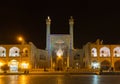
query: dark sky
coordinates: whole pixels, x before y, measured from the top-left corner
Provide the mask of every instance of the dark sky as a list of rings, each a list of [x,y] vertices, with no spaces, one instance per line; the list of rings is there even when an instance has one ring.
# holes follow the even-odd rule
[[[119,2],[102,0],[104,1],[98,0],[77,0],[80,2],[73,2],[76,0],[63,0],[65,1],[59,0],[54,0],[56,1],[48,0],[50,1],[44,0],[45,1],[39,0],[9,0],[8,2],[3,0],[0,4],[0,44],[5,44],[18,43],[17,39],[16,39],[18,35],[22,35],[28,43],[30,41],[34,43],[38,48],[45,49],[46,41],[46,25],[45,20],[49,15],[52,21],[51,28],[51,33],[56,33],[60,34],[61,33],[66,34],[64,33],[69,33],[69,25],[68,20],[70,16],[74,16],[73,17],[75,21],[74,28],[74,47],[76,48],[80,48],[88,42],[93,42],[97,40],[97,38],[99,38],[106,44],[120,44],[120,29],[119,31],[120,25],[120,11]]]

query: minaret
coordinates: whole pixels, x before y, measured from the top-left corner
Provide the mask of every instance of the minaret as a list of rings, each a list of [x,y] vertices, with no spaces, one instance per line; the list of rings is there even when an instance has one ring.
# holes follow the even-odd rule
[[[49,45],[50,37],[49,39],[50,34],[50,30],[51,20],[49,16],[48,17],[46,20],[46,50],[48,50],[49,46]]]
[[[71,40],[71,46],[70,44],[72,50],[74,48],[73,45],[73,32],[74,20],[72,16],[71,16],[69,20],[70,31],[69,29]]]

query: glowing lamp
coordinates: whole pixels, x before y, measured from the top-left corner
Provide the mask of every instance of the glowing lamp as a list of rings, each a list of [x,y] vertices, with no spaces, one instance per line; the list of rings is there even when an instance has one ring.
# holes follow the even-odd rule
[[[24,69],[28,69],[29,68],[29,64],[28,63],[24,63],[24,61],[21,65],[21,68]]]
[[[19,41],[23,41],[23,38],[21,37],[18,38]]]
[[[57,54],[58,57],[61,57],[63,55],[63,51],[60,49],[59,49],[56,54]]]
[[[91,64],[94,70],[95,69],[100,68],[100,64],[97,62],[92,62],[92,64]]]
[[[21,37],[18,37],[18,41],[20,41],[23,45],[25,43],[25,39],[24,41],[23,37],[19,36]]]

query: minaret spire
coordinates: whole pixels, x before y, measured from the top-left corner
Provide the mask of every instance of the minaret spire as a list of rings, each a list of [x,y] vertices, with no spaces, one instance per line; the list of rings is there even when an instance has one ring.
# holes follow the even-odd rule
[[[50,38],[49,39],[50,34],[50,30],[51,20],[49,16],[48,16],[46,20],[46,50],[48,50],[48,49]]]
[[[73,49],[74,48],[73,45],[73,32],[74,20],[72,16],[70,16],[69,23],[70,29],[69,33],[70,31],[71,41],[71,48]]]

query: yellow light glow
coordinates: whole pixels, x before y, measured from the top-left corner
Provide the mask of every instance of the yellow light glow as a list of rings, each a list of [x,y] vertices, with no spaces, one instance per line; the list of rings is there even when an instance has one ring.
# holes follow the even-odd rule
[[[20,41],[23,41],[23,38],[22,37],[18,37],[19,42]]]
[[[27,79],[28,81],[28,77],[24,76],[26,75],[21,75],[20,78],[21,83],[23,84],[27,84],[28,83]]]
[[[61,58],[61,55],[58,55],[59,58]]]
[[[16,39],[19,39],[17,40],[21,42],[21,44],[22,44],[26,43],[25,42],[24,38],[21,36],[20,36]]]
[[[93,69],[95,69],[100,68],[100,64],[97,62],[92,62],[92,64],[91,64]]]
[[[4,63],[0,62],[0,66],[3,66],[3,64]]]
[[[21,68],[24,69],[28,69],[29,68],[29,64],[24,62],[21,64]]]
[[[58,57],[61,57],[63,55],[63,51],[60,49],[59,49],[56,54],[57,54]]]

